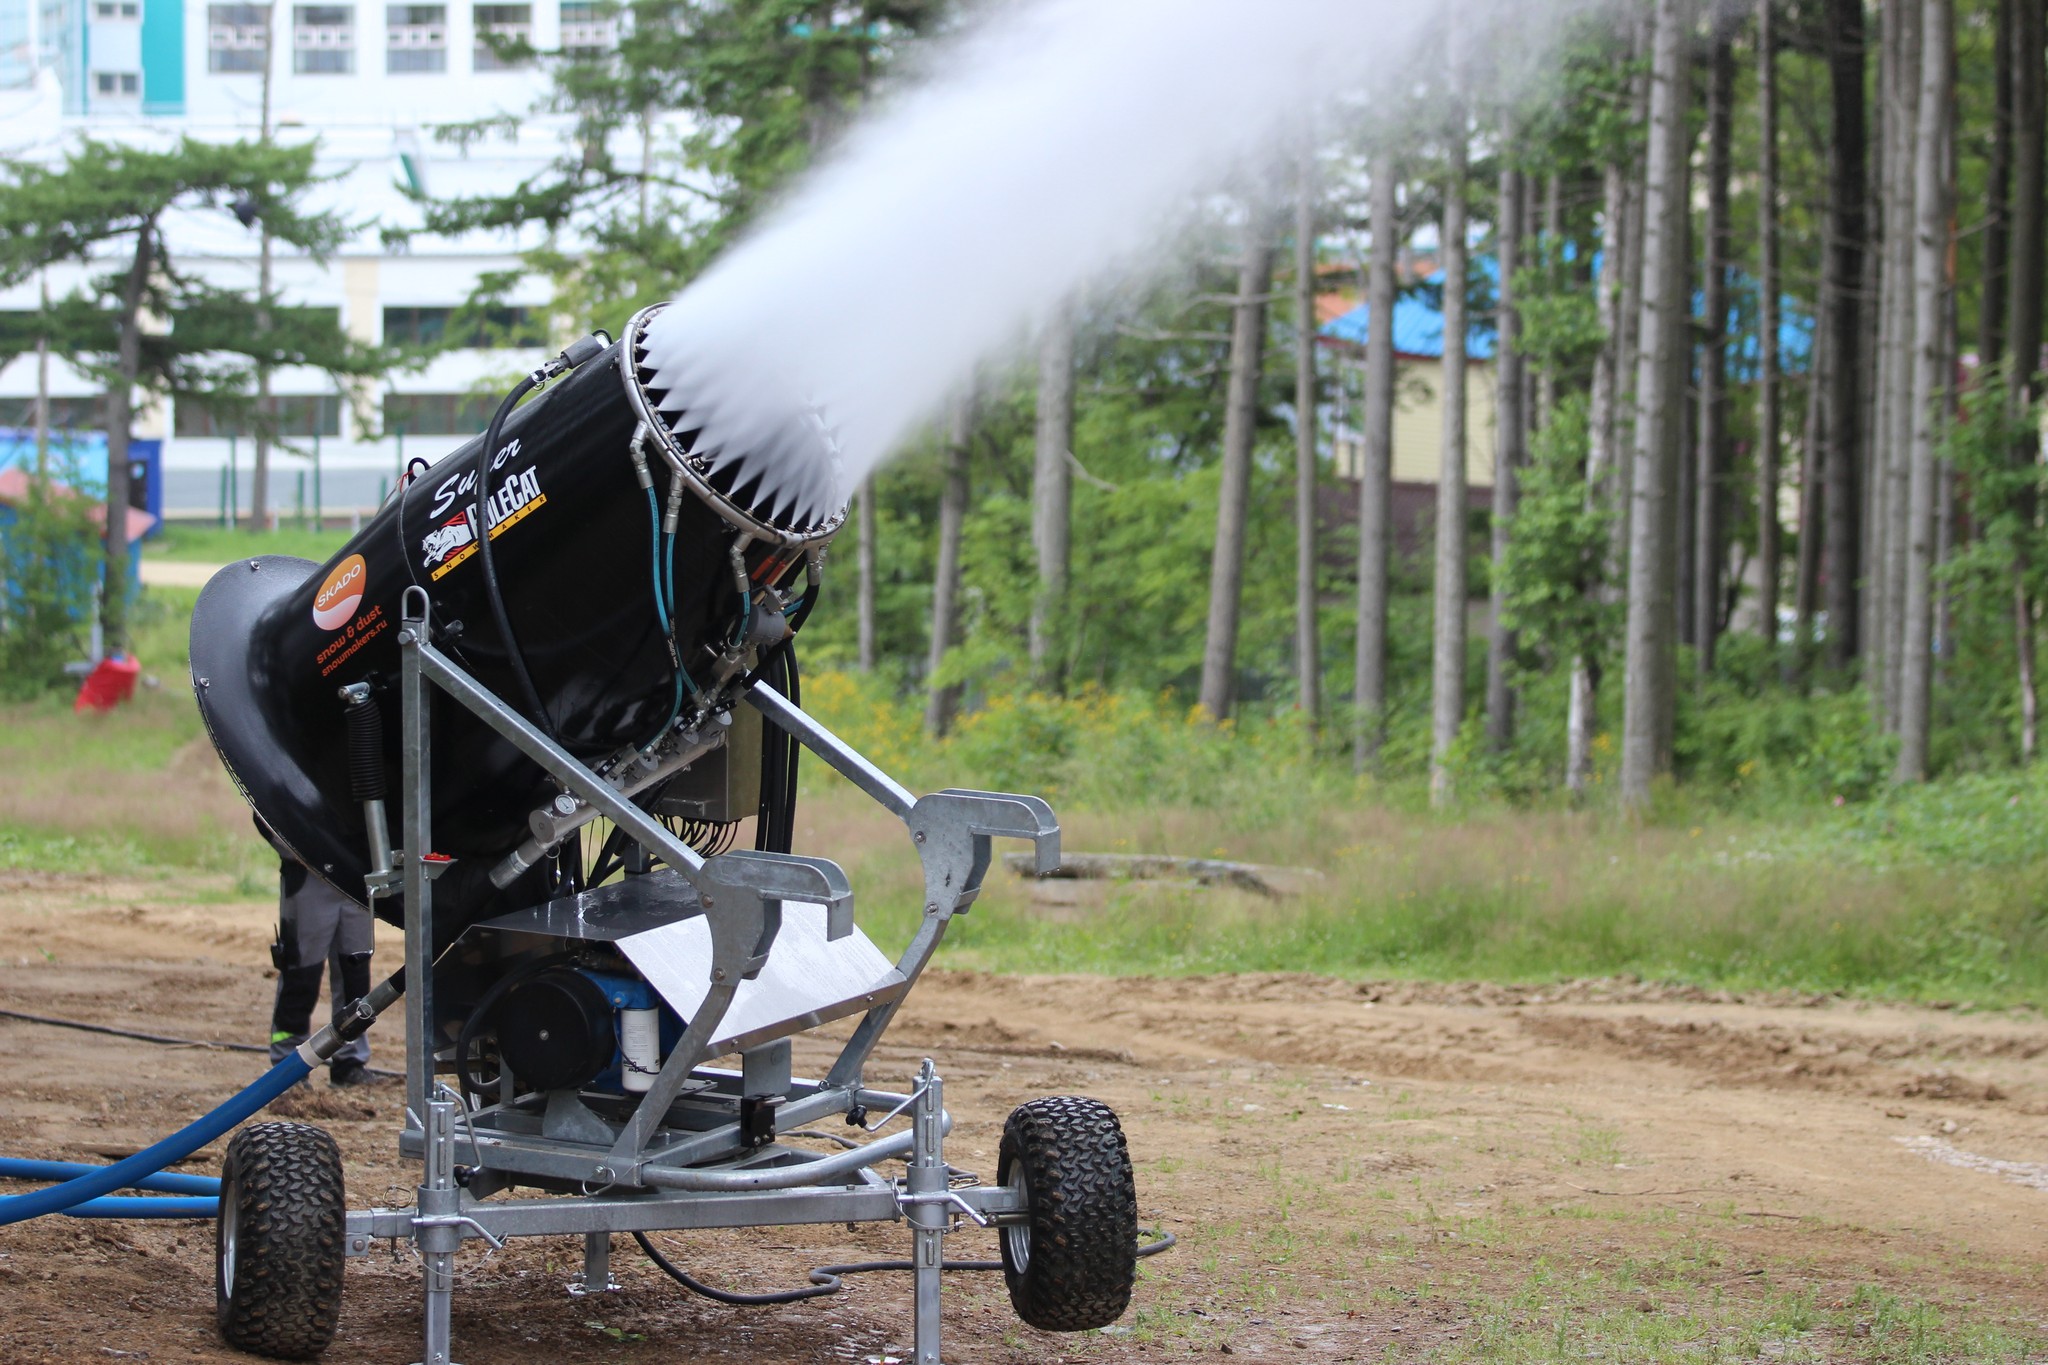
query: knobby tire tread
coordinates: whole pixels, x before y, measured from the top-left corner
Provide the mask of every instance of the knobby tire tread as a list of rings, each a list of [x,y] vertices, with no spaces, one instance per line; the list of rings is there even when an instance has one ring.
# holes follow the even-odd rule
[[[1007,1240],[1002,1244],[1005,1277],[1015,1311],[1024,1323],[1044,1330],[1070,1332],[1096,1330],[1116,1322],[1128,1308],[1136,1276],[1138,1217],[1134,1179],[1126,1140],[1113,1109],[1099,1101],[1077,1096],[1054,1096],[1030,1101],[1014,1110],[1005,1125],[999,1160],[999,1182],[1008,1183],[1015,1163],[1023,1162],[1030,1189],[1030,1255],[1022,1271],[1014,1265]]]
[[[217,1315],[222,1339],[238,1349],[278,1359],[297,1360],[318,1356],[333,1340],[339,1317],[345,1261],[345,1203],[340,1152],[330,1134],[315,1125],[275,1122],[245,1127],[231,1142],[223,1162],[223,1216],[228,1198],[237,1201],[239,1224],[234,1284],[218,1284]]]

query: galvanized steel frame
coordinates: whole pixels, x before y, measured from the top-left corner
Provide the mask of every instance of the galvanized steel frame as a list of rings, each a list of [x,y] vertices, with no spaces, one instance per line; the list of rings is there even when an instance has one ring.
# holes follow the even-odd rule
[[[943,1239],[961,1215],[984,1227],[1016,1222],[1028,1211],[1018,1192],[993,1186],[951,1187],[942,1147],[948,1129],[941,1079],[928,1059],[907,1094],[869,1090],[864,1069],[907,990],[931,959],[953,915],[970,907],[989,868],[993,837],[1028,838],[1042,872],[1059,865],[1059,828],[1050,808],[1039,798],[952,789],[917,797],[787,699],[757,681],[744,698],[905,823],[924,867],[926,896],[921,924],[894,969],[903,987],[869,1009],[822,1082],[795,1082],[775,1118],[778,1135],[831,1115],[878,1109],[910,1116],[909,1130],[828,1156],[772,1141],[749,1150],[736,1122],[680,1132],[665,1123],[687,1082],[700,1083],[693,1098],[738,1096],[733,1076],[701,1065],[740,984],[760,970],[775,941],[784,899],[823,904],[834,939],[852,931],[853,893],[842,869],[827,860],[740,850],[704,859],[433,647],[426,592],[412,587],[401,605],[401,750],[406,801],[401,861],[406,900],[406,1127],[400,1147],[424,1162],[415,1209],[350,1211],[345,1244],[350,1255],[366,1254],[373,1237],[413,1240],[423,1261],[425,1365],[449,1365],[453,1255],[464,1240],[580,1233],[586,1236],[585,1292],[608,1286],[611,1232],[904,1220],[914,1228],[915,1357],[919,1365],[939,1365],[939,1280]],[[713,943],[711,990],[607,1153],[546,1136],[479,1129],[464,1103],[436,1082],[432,1045],[433,879],[444,863],[432,857],[430,697],[443,691],[697,887]],[[503,1200],[476,1199],[454,1180],[458,1163],[478,1169],[480,1190],[520,1183],[581,1184],[582,1196]],[[903,1181],[886,1180],[872,1168],[891,1158],[907,1162]]]

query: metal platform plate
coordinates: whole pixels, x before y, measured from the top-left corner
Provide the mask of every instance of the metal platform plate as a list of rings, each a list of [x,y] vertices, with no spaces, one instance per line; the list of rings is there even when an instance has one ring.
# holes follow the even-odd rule
[[[630,876],[598,888],[496,917],[478,926],[506,933],[519,933],[578,940],[614,942],[703,913],[697,889],[674,870],[662,869],[640,876]]]
[[[826,907],[810,902],[784,901],[780,931],[758,977],[742,982],[714,1040],[712,1056],[754,1046],[896,999],[906,991],[909,982],[857,926],[839,940],[828,939]],[[482,926],[501,932],[613,943],[683,1019],[693,1019],[710,990],[713,951],[697,890],[677,872],[665,869],[491,919]]]
[[[896,998],[907,989],[908,982],[858,927],[838,941],[828,940],[825,906],[788,900],[783,903],[781,929],[758,977],[741,983],[714,1042],[710,1055],[755,1046]],[[690,1020],[709,992],[713,952],[709,927],[699,915],[620,939],[617,946],[664,999],[684,1018]]]

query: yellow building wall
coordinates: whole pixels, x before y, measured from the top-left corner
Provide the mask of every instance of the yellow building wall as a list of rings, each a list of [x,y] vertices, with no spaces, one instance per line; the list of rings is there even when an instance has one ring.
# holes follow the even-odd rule
[[[1434,485],[1438,480],[1444,407],[1442,361],[1435,359],[1396,359],[1396,408],[1393,425],[1392,479],[1396,482]],[[1495,371],[1492,365],[1468,365],[1466,389],[1466,449],[1468,482],[1472,487],[1491,488],[1493,481],[1495,441]],[[1346,478],[1359,478],[1363,449],[1357,441],[1348,439],[1337,442],[1336,456],[1339,472]]]

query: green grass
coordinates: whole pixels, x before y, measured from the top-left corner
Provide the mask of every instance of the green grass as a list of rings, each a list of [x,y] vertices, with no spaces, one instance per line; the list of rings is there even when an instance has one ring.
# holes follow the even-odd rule
[[[1408,788],[1355,781],[1340,764],[1309,760],[1304,735],[1286,718],[1211,726],[1166,699],[1089,694],[1071,701],[1025,696],[986,706],[941,744],[923,737],[912,708],[845,674],[807,679],[806,700],[824,720],[921,791],[948,785],[1045,792],[1061,816],[1069,850],[1176,853],[1319,869],[1303,894],[1285,901],[1163,884],[1099,884],[1080,905],[1045,906],[1024,882],[997,868],[979,904],[956,922],[941,961],[994,970],[1174,974],[1296,970],[1340,976],[1544,981],[1624,974],[1716,988],[1797,990],[2000,1006],[2048,1001],[2048,863],[2037,850],[2048,816],[2048,771],[1960,777],[1847,805],[1716,809],[1675,794],[1644,824],[1607,812],[1475,802],[1452,814],[1430,813]],[[0,866],[101,863],[204,869],[240,882],[263,854],[205,744],[187,686],[184,636],[194,591],[150,590],[137,614],[136,651],[162,687],[109,717],[73,717],[64,697],[8,708],[0,718]],[[814,761],[805,766],[807,850],[841,859],[858,888],[863,922],[888,947],[912,932],[922,900],[915,852],[898,827]]]
[[[272,532],[224,529],[214,524],[167,523],[159,537],[144,544],[145,559],[219,564],[259,554],[291,555],[323,562],[332,556],[350,537],[346,528],[315,530],[287,524]]]

